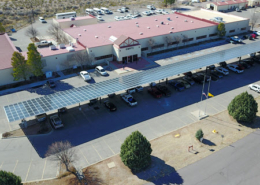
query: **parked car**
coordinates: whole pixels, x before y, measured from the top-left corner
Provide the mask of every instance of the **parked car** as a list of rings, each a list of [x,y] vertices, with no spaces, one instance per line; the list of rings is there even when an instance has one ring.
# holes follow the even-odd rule
[[[148,93],[152,95],[156,98],[161,98],[162,97],[162,93],[155,87],[151,87],[149,88],[148,89]]]
[[[62,124],[62,122],[61,118],[57,115],[59,114],[55,114],[51,116],[50,117],[50,121],[53,126],[55,129],[60,128],[65,126]]]
[[[43,17],[39,17],[39,21],[42,23],[47,23],[47,22]]]
[[[244,62],[251,66],[254,66],[254,60],[251,59],[253,58],[249,58],[242,61]]]
[[[46,82],[47,86],[50,86],[48,87],[52,88],[56,87],[56,85],[54,81],[53,80],[49,80]]]
[[[186,76],[192,77],[190,76],[192,76],[192,72],[190,71],[183,74]]]
[[[103,16],[98,16],[96,17],[99,21],[103,21],[105,20],[101,17]]]
[[[253,31],[253,34],[255,34],[259,36],[260,36],[260,31]]]
[[[203,84],[204,78],[203,77],[196,74],[195,74],[191,77],[192,79],[193,80],[197,83],[202,84]]]
[[[47,119],[47,115],[45,112],[44,114],[40,114],[35,116],[37,121],[40,122],[42,122],[46,120]]]
[[[137,105],[137,101],[135,100],[131,94],[125,93],[120,95],[123,100],[128,104],[131,106]]]
[[[194,80],[191,79],[193,78],[186,76],[182,78],[184,79],[182,80],[184,80],[191,85],[194,85],[195,84]]]
[[[205,82],[209,82],[210,81],[210,77],[207,73],[206,76],[206,78],[204,73],[197,73],[197,75],[202,77],[204,79],[205,78]]]
[[[63,113],[67,112],[67,108],[65,107],[61,107],[63,108],[58,109],[58,113]]]
[[[144,11],[143,13],[142,11],[142,14],[148,16],[152,14],[148,11]]]
[[[156,88],[165,96],[169,96],[167,97],[171,96],[171,91],[165,86],[161,85],[157,85]]]
[[[166,11],[162,11],[162,14],[166,15],[170,13]]]
[[[224,68],[227,68],[227,64],[224,60],[223,62],[220,62],[219,65]]]
[[[174,80],[171,80],[167,83],[169,83],[169,85],[173,86],[175,90],[182,91],[186,88],[180,83]]]
[[[247,35],[243,35],[242,38],[244,40],[249,39],[249,36]]]
[[[186,89],[191,87],[189,83],[184,80],[178,80],[176,81],[183,85]]]
[[[223,74],[217,71],[211,71],[210,75],[211,73],[211,76],[214,76],[218,78],[219,79],[223,78]]]
[[[130,88],[132,89],[128,89],[126,92],[130,94],[137,92],[136,91],[136,89],[134,88]]]
[[[245,68],[243,65],[238,63],[237,65],[239,69],[244,70]]]
[[[252,90],[258,92],[256,93],[260,93],[260,85],[254,84],[250,84],[248,87]]]
[[[255,56],[250,59],[254,62],[256,62],[260,64],[260,58],[259,58]]]
[[[104,102],[105,107],[107,108],[112,112],[117,110],[117,107],[111,102],[107,100],[107,101]]]
[[[156,14],[156,12],[152,10],[148,11],[150,13],[150,15],[155,14]]]
[[[139,86],[135,88],[136,92],[140,92],[143,91],[143,87],[141,86]]]
[[[155,10],[156,8],[155,9],[154,5],[147,5],[147,8],[151,10]]]
[[[103,76],[109,75],[108,74],[104,69],[103,67],[99,66],[98,65],[95,69],[97,72]]]
[[[156,13],[163,14],[161,13],[165,10],[161,9],[159,9],[155,10]]]
[[[229,64],[228,63],[227,68],[236,73],[242,73],[245,71],[241,69],[238,67],[238,65],[233,64]]]
[[[151,86],[149,87],[153,87],[157,85],[155,82],[151,82],[149,85]]]
[[[82,71],[81,70],[80,75],[83,79],[84,81],[88,81],[91,80],[91,77],[87,71]]]
[[[217,67],[215,70],[224,75],[228,75],[229,73],[229,71],[225,68],[221,67]]]
[[[117,12],[123,13],[125,12],[121,9],[117,9]]]
[[[250,66],[247,62],[243,61],[240,61],[240,64],[246,69],[247,69],[251,68],[251,64]]]

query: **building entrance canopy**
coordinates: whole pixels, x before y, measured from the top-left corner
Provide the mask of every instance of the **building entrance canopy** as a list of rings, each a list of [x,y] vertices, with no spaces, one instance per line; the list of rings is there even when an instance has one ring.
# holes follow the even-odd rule
[[[238,57],[259,51],[260,42],[255,41],[249,44],[244,44],[240,46],[221,51],[218,51],[214,53],[209,53],[205,55],[196,57],[182,61],[167,65],[140,72],[134,73],[105,81],[68,90],[49,95],[47,95],[29,100],[5,106],[4,105],[4,110],[6,114],[8,121],[10,122],[33,116],[50,111],[54,110],[71,105],[73,105],[96,98],[121,91],[141,85],[145,84],[189,71],[193,70]]]

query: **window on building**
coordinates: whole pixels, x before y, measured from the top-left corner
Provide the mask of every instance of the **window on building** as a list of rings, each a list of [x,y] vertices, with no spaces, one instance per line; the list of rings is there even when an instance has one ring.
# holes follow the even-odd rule
[[[207,35],[203,35],[203,36],[196,37],[196,40],[203,39],[207,37]]]
[[[231,33],[235,32],[235,30],[230,30],[229,33]]]
[[[106,55],[98,57],[95,57],[95,60],[99,60],[108,58],[112,58],[112,54],[108,55]]]
[[[144,47],[146,48],[142,48],[141,51],[145,51],[148,50],[148,47]]]
[[[164,44],[162,44],[158,45],[152,46],[152,50],[153,49],[164,47]]]
[[[219,35],[216,33],[212,34],[210,34],[209,37],[213,37]]]
[[[242,30],[246,30],[246,27],[242,28],[240,29]]]

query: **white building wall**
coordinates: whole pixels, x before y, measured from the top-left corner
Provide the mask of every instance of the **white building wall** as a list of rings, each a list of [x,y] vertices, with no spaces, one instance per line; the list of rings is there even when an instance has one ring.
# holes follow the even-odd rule
[[[141,45],[136,45],[138,46],[131,46],[123,48],[118,48],[114,46],[114,52],[113,54],[117,57],[117,61],[122,61],[123,59],[121,58],[134,55],[138,54],[136,55],[139,57],[141,57]]]
[[[1,73],[0,80],[0,86],[3,85],[9,84],[17,82],[20,82],[18,81],[14,81],[14,77],[12,76],[13,70],[13,68],[10,68],[6,69],[2,69],[0,75]],[[20,81],[22,81],[21,79]]]
[[[114,53],[113,50],[113,45],[111,44],[112,45],[99,46],[101,47],[87,48],[87,50],[88,54],[97,57],[108,55],[110,55]],[[113,60],[112,59],[112,57],[110,58],[103,59],[99,60],[97,60],[92,64],[95,65],[96,65],[104,62],[108,60],[109,61]]]
[[[242,20],[244,21],[240,21],[229,23],[225,23],[226,35],[227,36],[236,35],[241,33],[245,33],[245,32],[249,31],[250,27],[249,26],[249,20]],[[246,28],[245,30],[241,30],[241,28]],[[235,30],[235,32],[230,32],[231,30]]]
[[[98,22],[96,18],[92,18],[86,19],[77,20],[77,16],[75,19],[75,20],[68,21],[64,22],[59,22],[55,19],[53,19],[53,23],[58,24],[59,24],[62,29],[68,28],[73,24],[77,26],[78,28],[78,26],[82,26],[94,24],[97,24]]]

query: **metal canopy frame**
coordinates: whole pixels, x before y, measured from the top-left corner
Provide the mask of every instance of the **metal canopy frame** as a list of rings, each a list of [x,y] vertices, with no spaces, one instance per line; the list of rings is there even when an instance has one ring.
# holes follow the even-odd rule
[[[254,42],[242,45],[238,47],[234,47],[226,50],[220,51],[215,52],[182,61],[159,67],[111,79],[93,84],[80,87],[64,91],[25,101],[5,106],[4,105],[4,110],[6,114],[8,121],[11,122],[44,113],[64,107],[76,104],[106,95],[114,93],[135,87],[172,76],[203,67],[248,54],[256,52],[260,50],[260,42]]]

